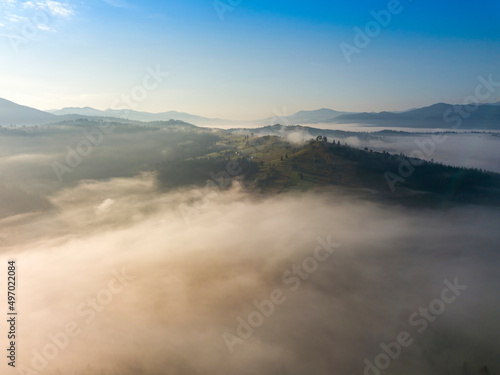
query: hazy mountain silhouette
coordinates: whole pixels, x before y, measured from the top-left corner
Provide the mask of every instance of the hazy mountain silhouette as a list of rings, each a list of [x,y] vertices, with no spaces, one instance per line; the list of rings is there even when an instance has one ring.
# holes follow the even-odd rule
[[[150,122],[151,121],[160,121],[177,120],[201,126],[211,126],[224,125],[239,122],[215,118],[208,118],[189,114],[184,112],[170,111],[158,113],[153,113],[123,109],[107,109],[103,111],[88,107],[78,108],[80,107],[67,107],[59,110],[54,110],[50,112],[56,115],[75,115],[109,117],[138,121]]]
[[[344,114],[332,119],[327,122],[344,123],[363,123],[377,125],[426,128],[435,127],[443,128],[486,129],[500,129],[500,106],[498,103],[492,104],[481,104],[476,106],[454,105],[443,103],[438,103],[433,105],[400,113],[389,112]]]
[[[286,118],[290,123],[295,124],[306,123],[310,123],[310,124],[323,122],[326,120],[330,120],[336,118],[341,115],[349,113],[347,112],[343,112],[325,108],[320,109],[307,111],[303,110],[289,116],[286,116]]]
[[[251,124],[263,126],[276,124],[291,125],[326,123],[339,123],[343,124],[360,123],[382,126],[397,127],[460,129],[500,129],[500,103],[482,104],[476,106],[454,105],[443,103],[439,103],[426,107],[399,112],[391,112],[385,111],[376,113],[372,112],[350,113],[324,108],[316,110],[303,110],[291,115],[278,115],[264,119],[252,121],[236,121],[217,118],[209,118],[178,111],[169,111],[157,113],[153,113],[123,109],[119,110],[114,109],[100,110],[89,107],[68,107],[47,112],[14,103],[5,99],[0,99],[0,125],[40,125],[68,120],[76,120],[80,118],[96,119],[97,118],[147,122],[176,120],[200,126],[232,126],[237,127]]]
[[[8,100],[0,98],[0,125],[14,125],[18,126],[27,125],[46,124],[57,120],[57,116],[49,113],[25,106],[17,104]]]

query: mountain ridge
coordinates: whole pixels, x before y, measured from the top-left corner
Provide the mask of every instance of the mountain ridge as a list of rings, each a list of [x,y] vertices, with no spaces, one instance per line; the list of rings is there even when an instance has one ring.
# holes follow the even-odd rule
[[[435,127],[447,129],[456,129],[461,127],[469,129],[500,129],[500,107],[499,103],[490,103],[480,104],[472,108],[466,105],[455,105],[444,103],[437,103],[432,105],[399,113],[389,112],[385,111],[376,113],[370,113],[366,112],[342,115],[328,121],[330,123],[357,123],[361,122],[373,125],[379,125],[383,124],[387,126],[397,124],[398,127],[407,127],[430,128]]]
[[[42,125],[81,118],[97,118],[144,122],[178,120],[198,126],[207,126],[211,127],[226,126],[240,127],[247,125],[267,126],[278,124],[286,125],[331,124],[348,124],[359,123],[376,126],[455,129],[460,127],[468,129],[500,130],[500,103],[490,103],[480,104],[475,107],[460,105],[454,105],[440,102],[424,107],[398,112],[387,111],[375,112],[346,112],[323,108],[312,110],[302,110],[290,115],[277,116],[253,121],[239,121],[205,117],[177,111],[169,111],[154,113],[124,109],[112,109],[100,110],[90,107],[67,107],[56,110],[43,111],[0,98],[0,126],[11,125],[19,126],[30,125]]]
[[[37,125],[51,122],[57,120],[57,116],[37,109],[15,103],[6,99],[0,98],[0,125]]]

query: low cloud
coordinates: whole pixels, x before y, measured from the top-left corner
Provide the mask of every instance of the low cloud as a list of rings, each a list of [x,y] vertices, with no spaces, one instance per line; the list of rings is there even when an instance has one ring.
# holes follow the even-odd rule
[[[96,207],[96,212],[98,215],[107,213],[115,203],[116,202],[112,199],[108,199],[110,198],[106,199],[100,204]]]
[[[52,15],[56,16],[65,17],[69,17],[73,15],[74,13],[72,6],[68,4],[55,1],[45,1],[45,3],[39,3],[40,5],[41,6],[49,10]]]
[[[255,198],[236,185],[227,191],[215,193],[208,188],[179,190],[165,193],[158,190],[155,175],[146,173],[132,178],[116,178],[105,181],[86,180],[50,195],[51,211],[1,220],[2,264],[14,257],[19,265],[19,303],[22,325],[19,365],[33,368],[32,361],[69,322],[74,322],[80,331],[39,373],[67,373],[80,372],[114,374],[160,373],[247,374],[329,374],[333,373],[363,374],[365,358],[372,361],[381,350],[380,344],[394,341],[401,331],[409,331],[414,341],[383,373],[432,374],[458,371],[465,361],[473,371],[487,364],[494,372],[498,356],[497,342],[498,322],[497,290],[500,285],[497,225],[500,213],[485,208],[465,207],[447,211],[413,210],[383,206],[331,192],[316,192]],[[246,318],[255,308],[254,301],[266,300],[277,287],[283,290],[286,299],[251,337],[236,345],[231,355],[222,336],[226,331],[237,336],[238,317]],[[456,279],[468,287],[421,335],[409,321],[409,316],[441,295],[444,280]],[[293,291],[283,280],[283,273],[312,254],[319,238],[329,238],[342,245]],[[130,276],[130,281],[117,293],[105,292],[120,285],[110,284],[118,271]],[[184,204],[196,211],[187,225],[179,209]]]

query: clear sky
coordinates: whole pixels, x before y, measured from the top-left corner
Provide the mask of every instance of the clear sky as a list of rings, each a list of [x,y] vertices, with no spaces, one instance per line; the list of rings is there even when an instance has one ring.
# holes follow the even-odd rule
[[[0,97],[40,109],[51,109],[72,106],[89,106],[100,109],[130,106],[116,101],[135,90],[134,109],[155,112],[175,110],[204,116],[246,120],[288,114],[304,109],[328,108],[349,111],[401,110],[440,102],[459,103],[474,92],[479,74],[500,81],[500,4],[498,0],[471,1],[427,0],[376,1],[210,0],[143,1],[113,0],[46,1],[0,0]],[[168,73],[157,87],[151,79],[146,79],[148,89],[144,100],[137,99],[146,92],[140,88],[149,67]],[[369,44],[355,43],[355,26],[364,31],[367,25],[373,26]],[[371,12],[387,11],[392,8],[391,20],[375,21],[383,24],[378,32]],[[357,49],[348,62],[341,48],[343,42]]]

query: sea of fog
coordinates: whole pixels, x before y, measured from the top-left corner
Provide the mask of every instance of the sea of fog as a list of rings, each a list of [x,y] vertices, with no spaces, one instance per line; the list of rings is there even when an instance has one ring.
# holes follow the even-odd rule
[[[475,373],[486,364],[495,373],[498,369],[500,322],[498,318],[499,259],[499,211],[484,207],[463,207],[446,211],[416,210],[387,207],[339,194],[314,192],[261,198],[247,194],[236,182],[231,190],[183,189],[166,193],[158,190],[153,174],[145,174],[130,178],[115,178],[105,181],[85,180],[49,196],[53,209],[0,219],[1,264],[6,265],[8,259],[16,259],[18,270],[18,368],[20,374],[119,375],[154,374],[268,374],[272,375],[335,374],[375,374],[369,367],[382,365],[386,374],[429,375],[460,372],[465,362]],[[6,267],[0,267],[0,278],[7,280]],[[2,318],[0,330],[7,333],[7,322]]]
[[[391,130],[416,133],[440,132],[444,130],[439,128],[424,128],[402,127],[397,127],[383,126],[359,123],[340,124],[334,123],[318,123],[314,124],[306,124],[303,126],[308,126],[316,128],[332,130],[354,131],[357,132],[376,132],[384,130]],[[454,132],[469,132],[472,130],[464,129],[444,129],[445,130],[450,130]],[[488,130],[488,132],[500,133],[500,130]],[[482,129],[477,131],[483,131]]]
[[[204,187],[189,187],[168,191],[162,189],[153,171],[144,172],[146,166],[168,161],[180,151],[192,152],[193,143],[179,141],[175,133],[160,129],[117,129],[59,181],[51,165],[55,161],[64,161],[69,147],[74,148],[85,138],[80,128],[64,128],[0,136],[0,279],[7,281],[7,260],[17,260],[18,373],[31,375],[246,374],[294,375],[313,374],[379,375],[371,366],[385,367],[379,374],[437,375],[461,373],[475,375],[486,364],[492,373],[499,373],[498,314],[500,219],[499,209],[482,206],[463,206],[446,210],[414,209],[383,205],[339,191],[314,191],[263,197],[244,190],[236,180],[230,190]],[[498,170],[498,138],[484,134],[457,134],[434,146],[433,159]],[[343,141],[358,147],[408,153],[430,135],[387,136],[364,140],[357,135]],[[0,332],[8,333],[8,319],[0,319]],[[304,134],[290,134],[292,142],[308,139]],[[196,133],[186,135],[196,140]]]
[[[350,145],[361,148],[367,148],[376,151],[386,151],[392,153],[403,153],[406,155],[415,155],[426,160],[433,160],[448,165],[482,169],[495,172],[500,173],[500,137],[490,133],[481,134],[475,133],[464,133],[437,135],[430,133],[422,134],[388,135],[378,135],[374,138],[363,140],[355,136],[346,138],[345,141]]]

